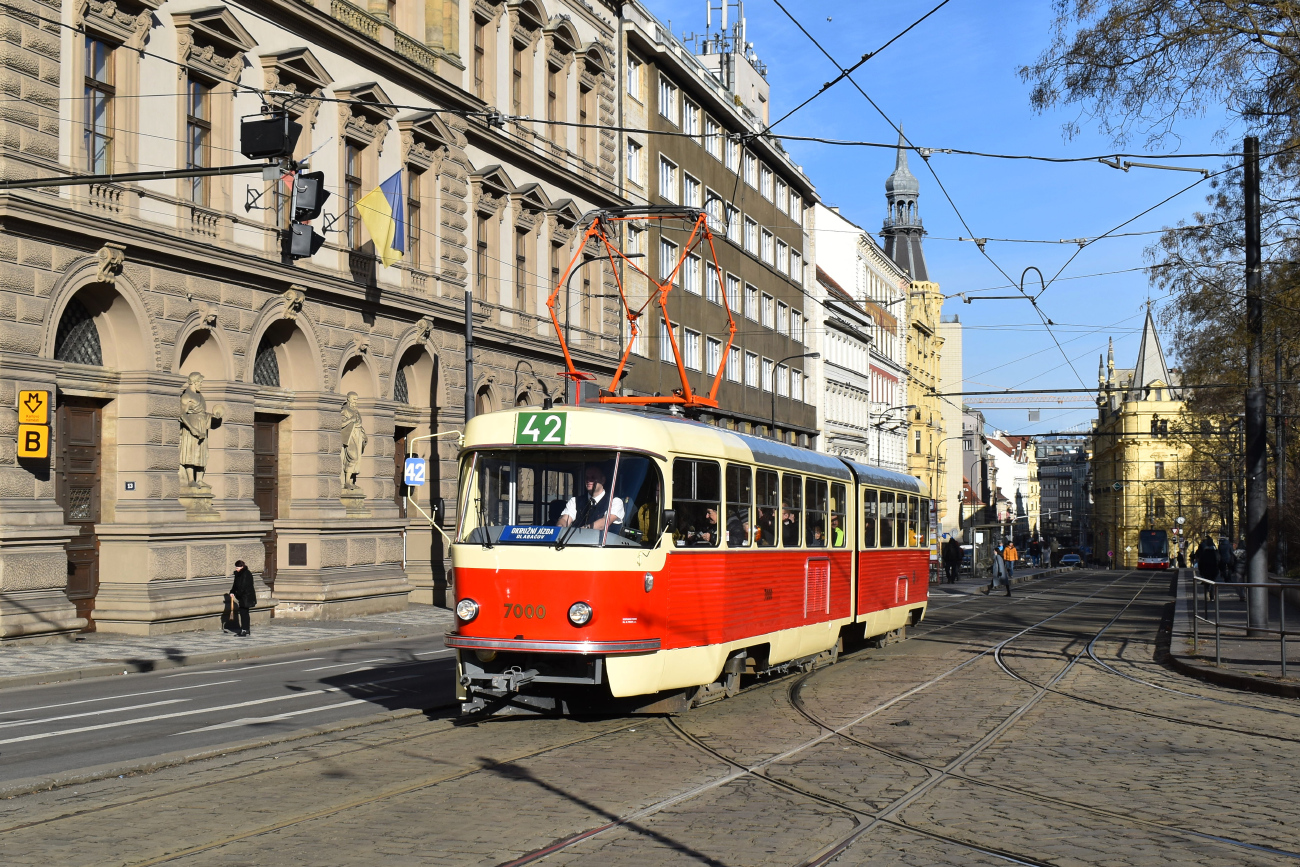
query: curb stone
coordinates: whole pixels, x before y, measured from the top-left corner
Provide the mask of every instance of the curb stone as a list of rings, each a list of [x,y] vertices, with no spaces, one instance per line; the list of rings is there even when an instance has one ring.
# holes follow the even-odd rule
[[[345,636],[304,640],[279,644],[248,647],[233,646],[228,650],[200,653],[180,659],[164,658],[139,661],[124,660],[74,668],[0,677],[0,689],[58,683],[101,677],[120,676],[127,672],[135,674],[231,661],[235,661],[391,640],[425,637],[444,634],[448,627],[441,626],[431,630],[417,629],[410,631],[387,630],[380,632],[353,633]]]
[[[1182,592],[1183,582],[1182,572],[1190,570],[1179,570],[1179,574],[1171,629],[1165,634],[1163,650],[1170,666],[1181,674],[1223,687],[1293,699],[1300,698],[1300,685],[1290,684],[1266,677],[1256,677],[1201,663],[1184,653],[1174,652],[1173,647],[1176,636],[1180,640],[1186,638],[1186,634],[1175,635],[1177,624],[1188,620],[1187,604]],[[1158,641],[1157,650],[1162,649]]]

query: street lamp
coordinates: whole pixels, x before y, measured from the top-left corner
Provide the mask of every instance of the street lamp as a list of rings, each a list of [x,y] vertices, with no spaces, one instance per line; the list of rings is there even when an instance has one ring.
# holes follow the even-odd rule
[[[881,461],[881,430],[884,425],[891,423],[888,421],[881,421],[870,425],[877,430],[877,461]],[[901,409],[906,410],[916,409],[916,405],[910,404],[908,405],[899,405],[886,408],[880,411],[879,415],[883,416],[895,410]],[[907,420],[901,419],[895,422],[895,427],[891,429],[891,433]]]
[[[570,345],[571,327],[570,319],[571,315],[571,281],[580,268],[592,262],[603,260],[607,257],[584,254],[584,258],[576,267],[571,269],[565,283],[565,331],[564,338],[566,347]],[[576,390],[578,384],[572,379],[566,377],[565,390],[565,401],[571,405],[576,404],[577,400]],[[624,253],[623,256],[630,259],[646,257],[644,253]],[[620,337],[621,335],[621,320],[620,322]]]
[[[820,358],[820,352],[808,352],[810,353],[795,354],[781,359],[773,365],[773,380],[771,384],[771,426],[769,430],[770,438],[775,439],[775,424],[776,413],[775,400],[777,391],[775,378],[776,376],[776,369],[786,362],[792,360],[800,358],[805,358],[816,359]]]

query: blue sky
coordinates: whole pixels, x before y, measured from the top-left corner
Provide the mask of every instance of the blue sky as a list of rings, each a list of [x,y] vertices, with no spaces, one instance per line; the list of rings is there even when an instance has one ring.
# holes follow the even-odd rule
[[[917,146],[1064,157],[1107,153],[1119,149],[1086,121],[1078,137],[1066,142],[1060,129],[1078,110],[1035,115],[1015,70],[1034,59],[1050,40],[1051,11],[1049,2],[954,0],[854,73],[854,79]],[[928,232],[925,247],[930,273],[948,295],[1006,285],[1005,279],[972,243],[945,239],[976,237],[1056,240],[1098,236],[1197,180],[1193,173],[1136,169],[1124,173],[1093,162],[1062,165],[935,154],[930,161],[972,231],[967,231],[918,157],[909,160],[922,189],[918,207]],[[943,313],[959,315],[965,327],[964,368],[968,389],[987,388],[1096,386],[1097,356],[1114,337],[1117,367],[1134,364],[1149,287],[1145,273],[1143,252],[1156,235],[1107,239],[1085,248],[1060,277],[1039,302],[1078,375],[1073,372],[1027,302],[947,300]],[[877,231],[884,216],[883,182],[895,164],[893,151],[791,142],[786,145],[812,179],[824,201],[869,230]],[[770,0],[750,0],[745,4],[749,39],[768,67],[773,120],[814,92],[837,71]],[[937,0],[900,0],[892,3],[783,0],[786,6],[836,59],[846,66],[875,49],[933,7]],[[842,82],[776,128],[781,133],[890,143],[897,135],[848,82]],[[1051,277],[1078,248],[1072,244],[1026,244],[989,242],[987,252],[1015,280],[1031,264]],[[1016,433],[1046,432],[1088,423],[1093,409],[1043,409],[1040,422],[1028,423],[1026,410],[985,410],[991,424]],[[1212,116],[1177,125],[1181,141],[1169,143],[1164,153],[1222,152],[1240,147],[1213,138],[1223,118]],[[647,0],[652,11],[679,36],[705,30],[705,0]],[[1159,230],[1203,207],[1209,184],[1202,184],[1126,227],[1125,232]],[[1220,169],[1222,159],[1186,159],[1172,164]],[[1140,138],[1121,150],[1144,151]]]

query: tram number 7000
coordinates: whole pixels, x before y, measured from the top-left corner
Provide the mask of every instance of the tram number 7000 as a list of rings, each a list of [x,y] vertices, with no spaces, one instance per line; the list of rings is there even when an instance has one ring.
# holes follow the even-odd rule
[[[566,441],[566,413],[541,412],[543,413],[522,413],[518,415],[514,442],[518,444],[537,445],[563,445]]]
[[[544,619],[546,611],[545,606],[522,605],[509,603],[504,603],[505,611],[504,618],[508,619],[513,616],[518,619]]]

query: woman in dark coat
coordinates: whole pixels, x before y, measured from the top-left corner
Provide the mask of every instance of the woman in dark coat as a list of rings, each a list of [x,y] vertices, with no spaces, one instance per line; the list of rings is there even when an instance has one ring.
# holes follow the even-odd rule
[[[232,620],[237,614],[238,626],[237,636],[246,637],[250,636],[250,609],[256,605],[256,592],[253,575],[242,560],[237,560],[232,586],[229,592],[232,606]]]
[[[1201,578],[1210,581],[1217,581],[1219,569],[1218,558],[1218,553],[1210,537],[1206,536],[1196,552],[1196,565]],[[1214,587],[1209,587],[1209,598],[1214,599]]]

